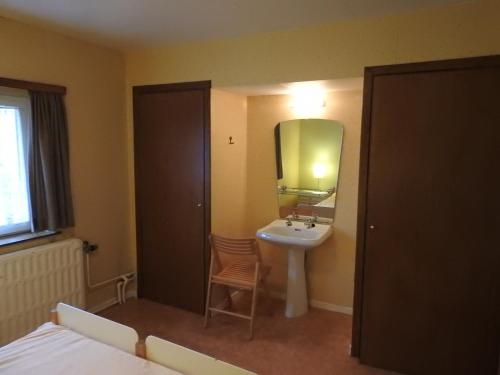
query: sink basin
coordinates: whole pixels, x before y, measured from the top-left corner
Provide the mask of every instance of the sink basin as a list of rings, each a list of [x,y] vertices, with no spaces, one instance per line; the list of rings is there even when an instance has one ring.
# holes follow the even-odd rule
[[[322,224],[316,223],[314,227],[307,228],[304,222],[292,221],[292,226],[287,226],[286,220],[278,219],[257,231],[257,237],[264,240],[288,249],[288,272],[287,283],[286,306],[285,315],[290,318],[297,317],[306,314],[308,310],[308,303],[304,261],[306,249],[307,250],[320,245],[332,234],[332,226],[327,224]]]
[[[303,222],[292,221],[292,226],[286,226],[286,220],[278,219],[257,231],[257,237],[264,240],[271,242],[278,245],[293,246],[308,249],[319,246],[329,237],[332,232],[332,228],[331,225],[323,224],[317,224],[313,227],[308,229]]]

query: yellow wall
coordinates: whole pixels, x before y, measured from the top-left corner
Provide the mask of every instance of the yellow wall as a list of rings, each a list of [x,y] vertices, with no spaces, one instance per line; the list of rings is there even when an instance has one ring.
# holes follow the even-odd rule
[[[361,76],[365,66],[429,60],[500,53],[500,24],[499,20],[500,4],[498,0],[480,0],[430,8],[406,13],[341,22],[329,25],[280,32],[266,33],[231,39],[175,45],[169,47],[130,51],[127,55],[127,78],[130,83],[154,83],[211,79],[216,87],[351,77]]]
[[[231,236],[254,236],[257,229],[269,223],[279,216],[276,184],[274,128],[279,121],[293,117],[289,96],[271,96],[245,97],[219,90],[212,90],[212,227],[214,232]],[[361,90],[331,93],[326,97],[326,106],[318,117],[340,121],[344,126],[344,140],[337,198],[338,207],[336,212],[334,234],[325,244],[310,253],[308,264],[308,274],[311,299],[348,307],[352,306],[357,196],[357,172],[359,160],[359,145],[361,118]],[[269,282],[274,292],[284,294],[286,287],[287,259],[285,250],[260,242],[265,260],[274,267]],[[229,135],[234,135],[236,144],[231,146],[226,143]]]
[[[333,235],[320,247],[310,252],[307,266],[309,283],[310,298],[316,300],[342,306],[352,306],[357,203],[357,187],[362,98],[361,91],[331,92],[327,97],[326,106],[320,117],[340,121],[344,126],[344,137]],[[255,234],[256,229],[265,225],[278,217],[278,202],[276,198],[276,177],[274,159],[274,145],[273,128],[279,121],[293,117],[289,104],[291,99],[287,96],[259,96],[248,98],[248,107],[247,198],[248,202],[247,217],[247,235]],[[274,291],[281,293],[285,292],[287,265],[286,252],[282,249],[261,242],[264,258],[274,267],[269,281]]]
[[[245,230],[246,190],[247,173],[246,168],[247,136],[247,106],[246,97],[220,90],[211,90],[211,177],[212,231],[220,235],[242,236]],[[228,139],[232,135],[234,144],[230,145]]]
[[[1,47],[0,76],[4,77],[63,85],[67,87],[66,105],[68,114],[69,129],[71,177],[76,226],[73,231],[77,237],[99,243],[100,249],[93,256],[94,281],[99,281],[130,269],[133,265],[124,263],[125,257],[133,248],[128,241],[130,219],[127,159],[127,144],[125,120],[125,73],[123,56],[113,51],[5,19],[0,17],[0,43]],[[114,287],[87,295],[88,306],[94,306],[114,296]]]
[[[261,84],[354,77],[361,76],[366,66],[494,54],[500,54],[500,23],[497,18],[500,13],[500,2],[493,0],[484,0],[441,6],[400,14],[335,23],[335,24],[214,41],[181,44],[157,48],[130,51],[126,54],[127,100],[127,119],[129,126],[129,146],[131,150],[132,126],[131,86],[135,85],[212,79],[214,87]],[[359,128],[361,101],[360,93],[342,93],[328,109],[332,118],[345,124],[345,132],[335,224],[335,234],[325,245],[311,253],[309,262],[311,294],[313,298],[339,305],[351,306],[354,263],[354,241],[356,230],[356,209],[359,145]],[[277,202],[276,196],[272,128],[278,122],[294,118],[281,98],[275,97],[276,105],[269,105],[268,99],[256,98],[248,101],[247,199],[246,228],[247,234],[253,234],[255,229],[276,218]],[[281,290],[285,269],[284,254],[268,249],[265,256],[274,263],[273,283],[276,290]],[[215,200],[212,209],[222,224],[224,215],[234,215]],[[252,113],[267,119],[263,122],[252,117]],[[265,113],[256,111],[260,105]],[[132,152],[128,158],[131,167]],[[130,239],[135,238],[132,229]],[[218,152],[215,143],[213,152]]]

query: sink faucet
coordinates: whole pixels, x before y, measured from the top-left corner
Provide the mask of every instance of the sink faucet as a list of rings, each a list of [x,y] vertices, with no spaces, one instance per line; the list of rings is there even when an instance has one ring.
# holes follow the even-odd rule
[[[286,225],[288,226],[292,226],[292,222],[290,218],[286,218]]]
[[[307,229],[309,229],[313,227],[315,227],[314,220],[314,218],[309,218],[304,222],[304,226],[305,225]]]

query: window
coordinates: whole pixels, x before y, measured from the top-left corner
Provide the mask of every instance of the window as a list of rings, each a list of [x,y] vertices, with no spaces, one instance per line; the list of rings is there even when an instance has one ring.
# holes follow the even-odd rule
[[[0,236],[2,236],[31,231],[31,218],[28,187],[27,163],[28,133],[30,118],[30,101],[27,92],[16,90],[14,95],[0,93]]]
[[[61,229],[74,226],[73,207],[71,197],[71,186],[69,176],[69,160],[68,129],[64,99],[66,91],[65,87],[10,79],[0,77],[0,85],[5,82],[6,86],[0,86],[0,247],[25,240],[54,234]]]

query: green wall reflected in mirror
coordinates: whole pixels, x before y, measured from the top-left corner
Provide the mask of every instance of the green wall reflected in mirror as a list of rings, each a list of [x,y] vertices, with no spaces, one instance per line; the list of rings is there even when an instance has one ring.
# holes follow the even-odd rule
[[[281,122],[275,127],[276,157],[276,162],[278,182],[278,192],[280,212],[280,217],[285,217],[291,214],[296,213],[300,215],[316,216],[333,219],[335,208],[335,202],[341,154],[343,133],[343,125],[337,121],[317,119],[298,119]]]

